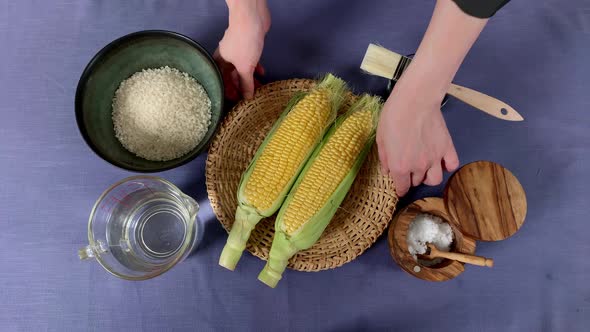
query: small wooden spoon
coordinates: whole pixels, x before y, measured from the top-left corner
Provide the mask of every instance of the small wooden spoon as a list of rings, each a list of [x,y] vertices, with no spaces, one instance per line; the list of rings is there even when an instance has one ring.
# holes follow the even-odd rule
[[[435,246],[429,243],[427,245],[429,249],[424,255],[421,255],[421,258],[428,259],[440,258],[444,258],[470,264],[481,266],[493,267],[493,259],[483,257],[460,253],[450,252],[446,252],[438,250]]]

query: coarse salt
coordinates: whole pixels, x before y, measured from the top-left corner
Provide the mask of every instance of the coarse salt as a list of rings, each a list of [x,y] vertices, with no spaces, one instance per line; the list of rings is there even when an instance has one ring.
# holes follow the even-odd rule
[[[439,217],[427,214],[419,214],[410,224],[407,238],[408,250],[416,260],[418,254],[425,254],[427,250],[427,244],[431,243],[439,250],[448,252],[453,241],[453,231],[449,224],[445,222]]]

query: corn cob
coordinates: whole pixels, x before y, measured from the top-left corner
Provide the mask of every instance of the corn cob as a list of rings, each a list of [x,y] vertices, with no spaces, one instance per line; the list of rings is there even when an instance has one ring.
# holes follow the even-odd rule
[[[238,203],[235,219],[226,244],[220,257],[219,264],[230,270],[234,270],[240,258],[252,230],[262,218],[270,216],[276,212],[282,204],[298,175],[330,126],[335,120],[338,109],[341,105],[346,87],[345,82],[329,73],[316,87],[306,94],[301,94],[293,98],[264,140],[241,179],[237,195]]]
[[[374,141],[377,121],[381,106],[379,97],[364,95],[349,111],[338,119],[328,132],[301,172],[278,214],[275,226],[275,234],[267,263],[258,278],[273,289],[281,278],[290,258],[299,251],[310,248],[319,238],[347,194]]]

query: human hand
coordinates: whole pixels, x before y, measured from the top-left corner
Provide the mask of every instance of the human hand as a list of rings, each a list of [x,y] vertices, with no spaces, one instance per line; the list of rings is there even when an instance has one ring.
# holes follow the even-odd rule
[[[222,74],[227,99],[238,100],[241,95],[247,99],[252,98],[254,90],[259,84],[254,78],[254,74],[263,75],[265,70],[259,63],[264,44],[264,38],[270,27],[270,14],[265,0],[228,0],[229,16],[229,24],[221,41],[218,48],[214,54],[214,59],[218,64]]]
[[[391,176],[395,184],[397,194],[401,196],[406,194],[411,185],[416,186],[421,183],[436,185],[442,183],[442,170],[453,171],[459,166],[459,160],[451,138],[440,110],[440,104],[452,80],[464,58],[486,24],[488,20],[470,16],[465,13],[451,0],[437,0],[431,21],[411,64],[405,71],[384,105],[380,118],[376,137],[381,164],[385,173]]]
[[[382,169],[385,173],[390,175],[394,182],[397,194],[401,196],[405,195],[411,186],[417,186],[423,183],[430,185],[437,185],[441,183],[443,178],[443,169],[450,171],[455,170],[459,164],[458,157],[441,112],[440,107],[444,93],[441,94],[421,83],[423,80],[416,79],[410,74],[400,80],[385,103],[381,114],[376,137]]]

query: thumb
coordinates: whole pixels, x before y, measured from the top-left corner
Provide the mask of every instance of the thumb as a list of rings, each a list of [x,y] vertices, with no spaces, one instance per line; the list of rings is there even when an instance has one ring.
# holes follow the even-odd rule
[[[254,76],[253,78],[254,67],[250,66],[247,70],[238,70],[240,84],[240,88],[243,96],[247,99],[251,99],[253,97],[254,89]]]

